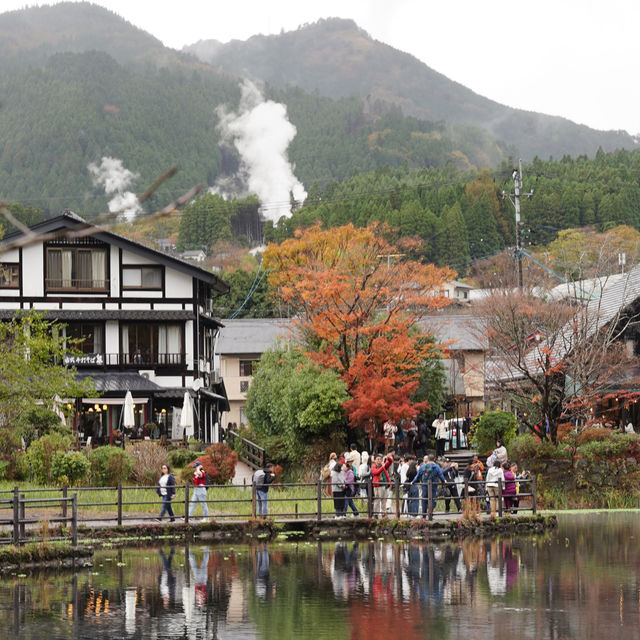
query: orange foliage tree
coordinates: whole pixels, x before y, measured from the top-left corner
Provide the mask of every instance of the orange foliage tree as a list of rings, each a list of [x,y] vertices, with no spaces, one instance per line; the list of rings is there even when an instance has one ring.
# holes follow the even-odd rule
[[[391,245],[376,226],[358,228],[350,225],[324,230],[318,225],[296,233],[295,237],[277,246],[271,244],[264,253],[264,266],[269,272],[270,284],[297,317],[297,327],[305,341],[309,358],[319,365],[336,370],[346,383],[351,397],[345,404],[351,426],[378,427],[388,419],[414,418],[426,403],[411,404],[410,396],[418,388],[420,368],[428,359],[440,354],[439,350],[413,327],[424,313],[447,305],[450,300],[442,295],[443,285],[455,275],[451,270],[406,259],[402,249]]]

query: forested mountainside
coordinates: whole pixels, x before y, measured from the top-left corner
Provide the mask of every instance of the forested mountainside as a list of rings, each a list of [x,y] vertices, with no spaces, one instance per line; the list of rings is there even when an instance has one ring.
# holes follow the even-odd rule
[[[486,129],[493,137],[514,148],[524,158],[587,154],[592,156],[600,146],[606,151],[622,148],[633,149],[638,144],[627,132],[611,131],[597,131],[562,118],[510,108],[479,95],[439,73],[412,56],[373,39],[351,20],[325,19],[293,31],[271,36],[257,35],[245,41],[234,40],[227,44],[211,41],[201,41],[184,49],[223,70],[260,79],[279,87],[294,85],[332,97],[358,95],[373,107],[392,104],[402,108],[403,113],[432,121],[444,120],[451,123],[463,123]]]
[[[106,210],[107,199],[101,187],[94,186],[87,166],[106,156],[118,157],[127,169],[139,175],[131,189],[140,193],[171,166],[178,165],[181,170],[146,203],[147,210],[154,210],[198,183],[211,187],[221,175],[235,172],[238,165],[237,152],[222,148],[216,106],[236,107],[241,96],[238,80],[206,68],[194,69],[175,66],[142,70],[120,63],[104,52],[56,53],[42,64],[5,74],[0,81],[3,98],[0,113],[0,198],[43,208],[48,217],[68,207],[89,217]],[[462,169],[493,165],[509,153],[482,131],[422,121],[393,111],[382,115],[367,114],[360,98],[331,99],[292,88],[267,93],[267,97],[284,103],[298,132],[288,152],[298,178],[305,184],[343,179],[356,173],[384,166],[444,166],[449,164]]]
[[[292,235],[295,229],[321,222],[326,228],[352,222],[361,226],[374,221],[388,223],[394,240],[404,236],[417,236],[421,242],[414,251],[425,260],[452,266],[460,273],[466,274],[472,259],[485,258],[515,244],[513,206],[501,192],[513,192],[512,165],[504,162],[498,170],[460,173],[445,169],[382,168],[359,174],[342,182],[331,182],[323,186],[311,185],[305,204],[288,219],[282,218],[277,225],[265,224],[265,239],[278,242]],[[521,199],[524,246],[548,244],[561,229],[592,225],[603,231],[615,225],[628,225],[640,230],[640,151],[620,151],[608,154],[600,151],[591,160],[584,155],[574,159],[567,156],[560,160],[536,160],[523,166],[525,192],[533,190],[533,197]],[[236,220],[237,210],[220,201],[210,200],[205,204],[188,207],[182,217],[179,230],[180,246],[209,247],[218,240],[230,237],[230,225]],[[213,229],[207,219],[216,220],[215,231],[202,233],[202,229]]]

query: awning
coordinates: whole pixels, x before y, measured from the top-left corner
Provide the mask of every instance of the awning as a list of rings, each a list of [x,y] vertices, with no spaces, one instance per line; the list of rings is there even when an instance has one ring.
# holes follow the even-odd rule
[[[53,320],[68,321],[73,320],[94,321],[119,320],[132,321],[170,321],[191,320],[195,319],[194,312],[185,310],[164,310],[160,309],[146,310],[116,309],[55,309],[51,310],[39,309],[34,309],[37,313],[42,313],[47,320]],[[11,319],[17,314],[28,312],[24,309],[0,310],[0,320]]]

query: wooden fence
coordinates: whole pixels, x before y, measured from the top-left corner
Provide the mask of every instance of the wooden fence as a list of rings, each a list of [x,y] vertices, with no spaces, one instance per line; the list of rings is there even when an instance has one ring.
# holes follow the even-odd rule
[[[156,493],[157,486],[129,487],[120,485],[116,487],[74,487],[72,495],[66,486],[59,489],[19,489],[0,491],[0,544],[22,544],[27,541],[70,540],[74,546],[78,544],[78,527],[84,525],[91,528],[131,524],[143,524],[157,521],[161,503]],[[264,496],[255,485],[243,487],[228,485],[210,487],[206,500],[211,520],[245,521],[266,516],[279,521],[300,519],[317,521],[347,514],[341,510],[347,502],[335,502],[330,493],[329,484],[319,481],[315,483],[279,483],[271,485],[264,502]],[[487,498],[483,482],[473,481],[460,484],[437,485],[432,483],[416,485],[413,489],[396,481],[382,489],[373,487],[370,480],[358,486],[358,495],[352,497],[352,504],[360,517],[376,518],[381,517],[404,518],[420,517],[432,520],[436,517],[447,516],[450,509],[455,514],[464,501],[471,501],[479,511],[485,510]],[[519,491],[512,511],[537,511],[535,479],[518,480]],[[187,523],[194,518],[188,514],[194,489],[187,484],[176,487],[176,495],[172,503],[176,521]],[[501,517],[506,511],[500,481],[497,504],[497,515]],[[102,493],[105,499],[95,500]]]

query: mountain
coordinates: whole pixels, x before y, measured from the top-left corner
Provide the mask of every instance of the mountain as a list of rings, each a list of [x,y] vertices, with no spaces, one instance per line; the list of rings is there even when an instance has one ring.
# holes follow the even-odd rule
[[[66,3],[48,7],[35,8],[0,15],[0,43],[4,63],[0,69],[0,199],[42,207],[47,215],[69,207],[89,216],[105,210],[108,198],[92,181],[87,166],[109,156],[120,159],[126,168],[138,175],[130,188],[139,193],[172,165],[180,165],[179,175],[162,185],[145,206],[151,211],[198,183],[211,187],[221,175],[234,173],[238,166],[237,152],[222,146],[217,107],[237,108],[240,98],[240,78],[202,62],[190,55],[165,48],[160,42],[108,11],[87,3]],[[356,97],[333,99],[292,86],[282,89],[267,87],[266,96],[286,105],[297,134],[288,151],[297,175],[306,185],[326,183],[382,166],[450,166],[463,170],[498,164],[510,151],[481,129],[425,121],[407,116],[387,106],[376,111]]]
[[[599,147],[608,152],[619,148],[634,149],[638,146],[633,137],[622,131],[598,131],[562,118],[510,108],[479,95],[432,69],[414,57],[373,39],[352,21],[333,18],[319,21],[294,31],[272,36],[257,35],[245,41],[234,41],[223,45],[216,41],[201,41],[183,49],[220,69],[235,74],[259,79],[278,87],[293,85],[336,98],[357,94],[370,105],[389,104],[400,106],[404,114],[431,121],[443,120],[453,124],[466,124],[485,129],[496,138],[513,147],[525,158],[586,154],[593,156]]]

